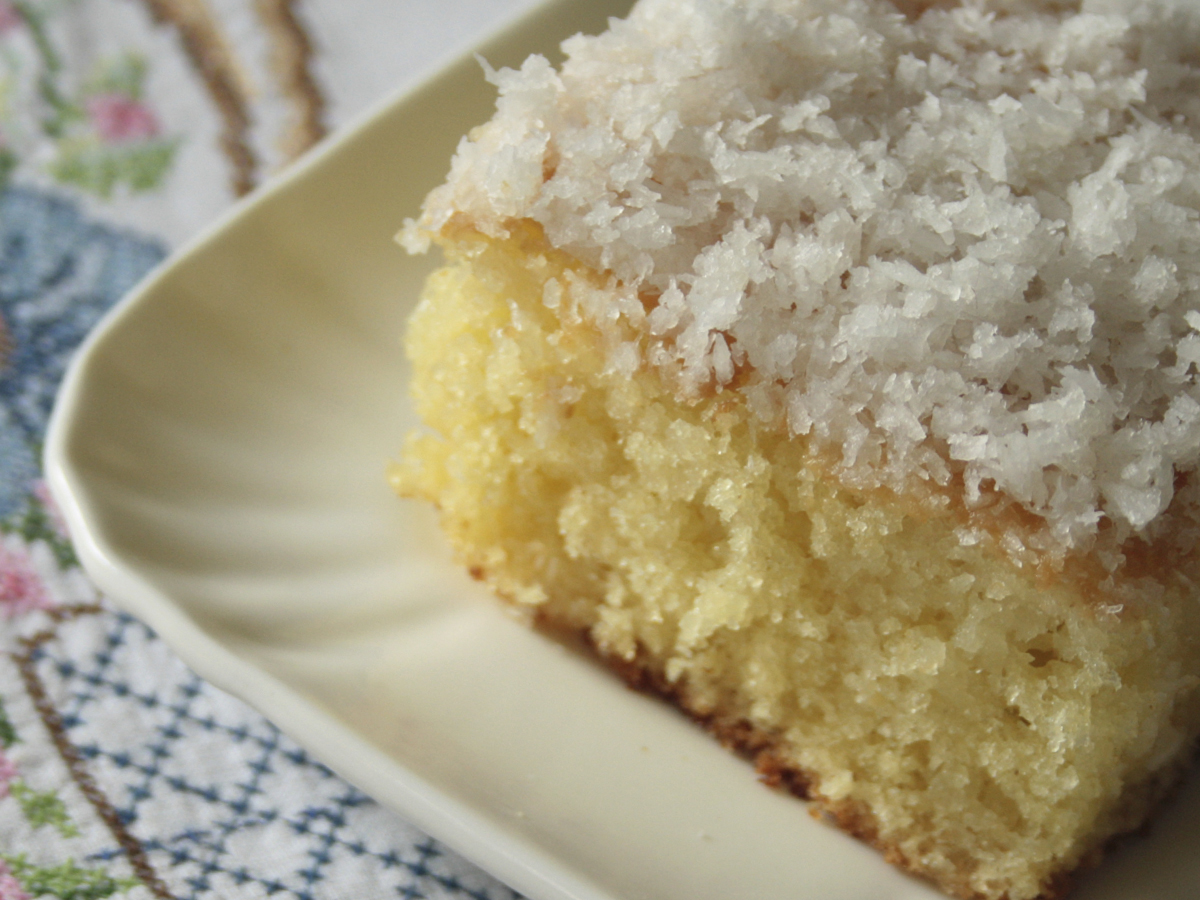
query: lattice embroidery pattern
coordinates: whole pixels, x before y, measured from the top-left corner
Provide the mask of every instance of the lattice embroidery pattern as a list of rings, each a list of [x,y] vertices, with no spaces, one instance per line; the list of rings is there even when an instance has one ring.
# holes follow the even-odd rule
[[[56,710],[63,734],[106,800],[121,829],[134,839],[162,886],[158,894],[183,899],[277,896],[308,900],[323,898],[471,898],[475,900],[514,900],[518,896],[370,801],[247,707],[198,678],[147,628],[130,617],[99,609],[63,619],[52,636],[29,644],[26,662]],[[119,858],[125,851],[115,849],[94,856],[101,862]]]

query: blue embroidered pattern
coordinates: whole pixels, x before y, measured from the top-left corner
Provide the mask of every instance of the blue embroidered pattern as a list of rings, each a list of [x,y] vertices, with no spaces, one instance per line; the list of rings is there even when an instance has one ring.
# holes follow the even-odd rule
[[[165,255],[161,245],[86,220],[72,202],[52,194],[21,187],[12,187],[0,192],[0,318],[6,337],[0,359],[0,519],[17,509],[37,474],[36,449],[40,446],[55,393],[72,353],[101,316]]]
[[[240,886],[248,896],[271,895],[298,900],[341,897],[370,898],[517,900],[517,895],[395,817],[342,780],[247,707],[204,682],[182,664],[149,629],[127,615],[104,613],[60,626],[61,640],[46,644],[35,654],[37,667],[62,716],[64,730],[115,807],[125,827],[140,840],[147,857],[178,900],[211,900],[236,896]],[[135,735],[120,725],[130,707],[151,728]]]

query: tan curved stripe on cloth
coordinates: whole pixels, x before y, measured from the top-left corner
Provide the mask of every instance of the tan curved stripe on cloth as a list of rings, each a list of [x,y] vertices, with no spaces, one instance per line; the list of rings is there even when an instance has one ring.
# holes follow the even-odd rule
[[[19,639],[20,650],[13,657],[32,702],[53,743],[76,785],[114,836],[138,878],[156,900],[175,900],[174,896],[155,871],[142,845],[124,825],[116,811],[91,774],[83,757],[68,736],[62,720],[37,670],[38,651],[46,644],[58,638],[58,626],[74,619],[104,613],[103,608],[95,603],[54,608],[48,612],[52,624],[38,633]]]
[[[216,19],[203,0],[142,0],[154,21],[174,27],[186,54],[199,75],[223,122],[220,144],[233,169],[231,185],[234,194],[240,196],[252,190],[256,183],[255,172],[257,160],[249,142],[249,91],[229,43],[225,38]]]
[[[311,39],[297,16],[293,0],[257,0],[256,8],[271,41],[271,66],[283,95],[293,108],[286,131],[279,139],[279,149],[288,161],[294,159],[322,138],[327,133],[323,120],[326,105],[309,68],[314,50]]]

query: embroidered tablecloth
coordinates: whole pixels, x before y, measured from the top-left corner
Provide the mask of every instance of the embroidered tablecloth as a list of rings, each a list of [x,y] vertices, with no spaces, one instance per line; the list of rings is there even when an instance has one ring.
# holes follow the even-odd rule
[[[320,139],[401,84],[414,81],[532,3],[527,0],[0,0],[0,900],[138,898],[513,898],[515,894],[347,784],[249,708],[198,678],[145,625],[115,610],[82,573],[40,474],[40,447],[56,388],[71,354],[95,322],[152,267],[222,211]]]

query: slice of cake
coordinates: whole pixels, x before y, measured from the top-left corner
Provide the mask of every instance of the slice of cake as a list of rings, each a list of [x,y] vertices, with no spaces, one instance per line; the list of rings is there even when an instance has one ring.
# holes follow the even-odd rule
[[[1168,4],[1026,2],[895,5],[884,0],[645,0],[601,37],[570,39],[560,73],[539,57],[490,77],[500,86],[497,116],[461,142],[450,176],[401,236],[413,251],[440,244],[448,264],[432,276],[407,333],[417,405],[431,432],[413,437],[392,474],[398,491],[435,502],[460,560],[536,623],[580,633],[626,677],[669,697],[848,830],[958,897],[1018,900],[1062,895],[1069,875],[1146,818],[1186,765],[1200,726],[1200,384],[1200,14]]]

